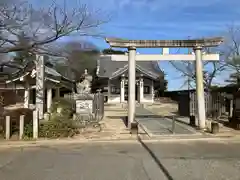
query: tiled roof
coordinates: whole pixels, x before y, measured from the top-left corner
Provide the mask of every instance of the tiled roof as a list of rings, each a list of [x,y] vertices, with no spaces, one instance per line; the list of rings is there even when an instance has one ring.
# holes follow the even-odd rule
[[[119,75],[124,72],[128,69],[128,62],[120,61],[110,61],[112,60],[105,58],[107,59],[102,59],[98,61],[99,65],[99,71],[98,76],[101,77],[106,77],[110,78]],[[147,75],[155,78],[160,76],[164,74],[163,73],[159,67],[157,63],[159,63],[156,61],[143,61],[139,62],[136,62],[136,69],[140,70],[142,72]]]

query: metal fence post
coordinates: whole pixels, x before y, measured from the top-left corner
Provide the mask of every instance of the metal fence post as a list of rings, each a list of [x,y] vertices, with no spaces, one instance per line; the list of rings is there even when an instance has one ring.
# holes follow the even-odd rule
[[[99,118],[100,120],[99,116],[99,112],[100,108],[99,110],[100,96],[101,90],[99,90],[101,89],[97,90],[97,99],[96,97],[97,101],[96,105],[97,107],[96,106],[97,112],[97,120],[99,123]]]

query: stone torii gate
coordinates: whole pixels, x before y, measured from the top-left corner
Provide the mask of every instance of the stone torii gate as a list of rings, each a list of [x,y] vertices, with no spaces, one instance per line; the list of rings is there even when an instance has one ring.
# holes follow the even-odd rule
[[[213,61],[215,60],[219,60],[219,54],[203,54],[201,50],[205,47],[214,47],[219,45],[223,42],[223,38],[219,37],[212,38],[189,40],[129,40],[113,38],[106,38],[106,41],[111,47],[126,48],[128,49],[128,55],[110,55],[110,58],[115,61],[128,61],[128,71],[129,77],[128,82],[128,126],[130,129],[135,117],[135,93],[136,65],[136,61],[148,61],[171,60],[181,60],[196,61],[196,82],[197,100],[197,104],[198,112],[197,110],[198,124],[200,129],[204,129],[206,120],[205,109],[204,89],[203,84],[203,73],[202,60],[209,60]],[[136,48],[163,48],[163,55],[136,55]],[[167,54],[169,53],[168,48],[193,48],[195,54],[183,54],[173,55]]]

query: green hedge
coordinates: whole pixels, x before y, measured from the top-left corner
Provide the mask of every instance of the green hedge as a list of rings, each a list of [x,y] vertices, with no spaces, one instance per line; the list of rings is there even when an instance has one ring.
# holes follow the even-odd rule
[[[71,137],[79,133],[77,126],[76,126],[74,120],[73,122],[72,116],[74,112],[74,102],[71,100],[63,98],[58,98],[60,99],[55,99],[52,105],[51,110],[51,114],[49,120],[50,121],[46,121],[40,122],[39,129],[39,137],[51,138],[70,137]],[[32,122],[25,126],[24,136],[25,138],[29,138],[33,137],[33,127]],[[57,113],[57,108],[62,108],[62,109],[61,113]]]

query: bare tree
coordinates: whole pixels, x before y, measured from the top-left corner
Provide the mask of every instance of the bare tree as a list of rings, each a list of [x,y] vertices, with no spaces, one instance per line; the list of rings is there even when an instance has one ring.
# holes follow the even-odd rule
[[[239,26],[232,25],[228,27],[227,30],[223,46],[221,47],[221,51],[224,59],[228,68],[229,72],[229,78],[225,81],[232,84],[240,84],[240,26]]]
[[[179,72],[181,77],[185,79],[184,83],[182,86],[188,85],[190,87],[188,88],[193,88],[195,86],[196,76],[195,62],[183,61],[170,61],[170,64]],[[206,89],[210,89],[214,80],[216,77],[218,75],[223,71],[226,69],[226,65],[224,62],[220,61],[207,61],[203,62],[203,78],[204,88]],[[204,53],[209,53],[214,50],[209,49],[204,49]]]
[[[223,46],[222,47],[222,51],[225,58],[230,64],[234,57],[239,56],[240,56],[240,26],[239,26],[232,25],[228,27],[227,32],[225,37]]]
[[[82,4],[77,7],[71,9],[67,8],[66,4],[62,7],[54,1],[49,7],[40,9],[36,9],[30,4],[26,2],[5,3],[1,3],[0,8],[0,53],[5,53],[22,51],[37,52],[48,52],[48,45],[63,37],[73,35],[71,34],[76,34],[79,36],[100,36],[100,34],[96,32],[96,28],[105,22],[100,10],[90,10],[86,4]],[[27,43],[21,43],[18,37],[24,38]]]
[[[204,72],[205,76],[204,77],[204,83],[206,88],[212,87],[212,83],[214,79],[217,75],[220,75],[224,70],[229,71],[229,79],[225,79],[227,83],[236,84],[240,84],[240,26],[232,25],[231,25],[227,27],[227,30],[225,35],[224,42],[219,48],[215,49],[208,49],[205,51],[209,52],[213,52],[217,50],[218,53],[220,53],[220,61],[218,62],[203,62]],[[172,65],[180,72],[182,76],[186,78],[190,78],[191,81],[195,81],[195,69],[193,64],[191,63],[190,67],[187,65],[190,63],[184,62],[171,62]],[[185,83],[185,85],[187,81],[186,79]]]
[[[223,61],[207,61],[203,62],[203,77],[204,85],[205,89],[210,89],[212,85],[214,80],[220,73],[226,69],[226,63]],[[188,85],[190,87],[188,88],[193,88],[195,85],[196,77],[195,62],[183,61],[170,61],[170,64],[179,72],[181,77],[185,79],[184,83],[182,86]],[[215,52],[219,50],[217,49],[215,49],[205,48],[204,51],[206,53]]]
[[[60,72],[67,77],[71,78],[73,80],[77,81],[81,81],[84,77],[84,72],[86,68],[88,72],[88,73],[93,75],[95,72],[97,65],[97,59],[99,55],[99,52],[96,47],[92,44],[88,42],[77,42],[71,41],[73,42],[64,43],[64,44],[61,51],[65,51],[66,57],[62,62],[58,61],[56,64],[56,69]]]
[[[233,25],[229,27],[228,30],[225,40],[224,49],[223,47],[223,52],[225,56],[226,61],[229,67],[230,68],[236,72],[234,73],[240,73],[240,26],[235,26]]]

